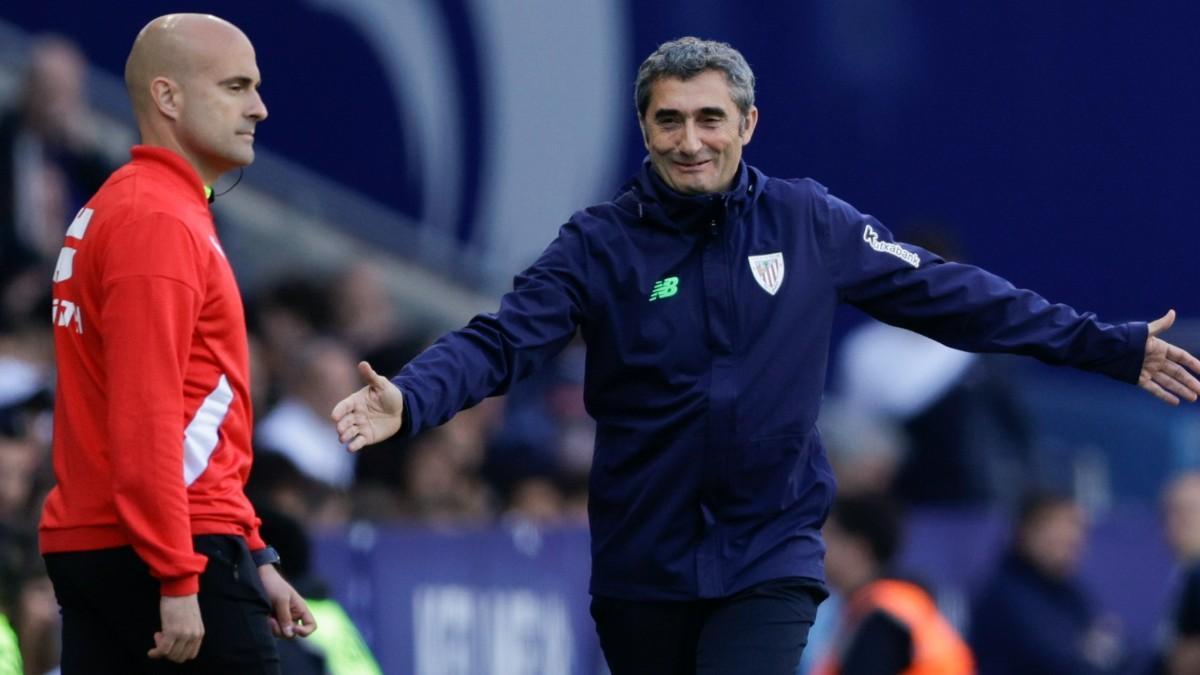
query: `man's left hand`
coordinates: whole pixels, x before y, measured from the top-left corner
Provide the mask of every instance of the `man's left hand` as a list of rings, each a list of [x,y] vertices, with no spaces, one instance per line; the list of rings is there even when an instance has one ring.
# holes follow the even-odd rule
[[[1175,313],[1172,308],[1162,317],[1150,323],[1143,364],[1138,381],[1139,386],[1160,399],[1172,405],[1178,405],[1181,399],[1194,403],[1200,395],[1200,383],[1192,373],[1200,373],[1200,361],[1188,352],[1157,337],[1171,327],[1175,320]]]
[[[310,635],[317,627],[315,620],[304,600],[280,574],[274,565],[267,564],[258,568],[261,580],[267,595],[273,615],[268,619],[274,636],[290,639],[298,635],[304,637]]]

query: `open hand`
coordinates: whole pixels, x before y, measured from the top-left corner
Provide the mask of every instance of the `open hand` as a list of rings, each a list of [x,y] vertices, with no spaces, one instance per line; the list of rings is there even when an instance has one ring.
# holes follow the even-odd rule
[[[340,440],[352,452],[390,437],[398,431],[402,425],[404,400],[402,392],[386,378],[377,374],[366,361],[358,363],[358,370],[366,386],[342,400],[334,407],[331,416],[336,425]]]
[[[1162,317],[1150,323],[1144,360],[1137,384],[1160,399],[1172,405],[1177,405],[1181,398],[1193,403],[1200,394],[1200,383],[1193,374],[1200,373],[1200,361],[1186,351],[1161,339],[1157,336],[1170,328],[1175,320],[1175,313],[1172,308]]]
[[[267,564],[259,567],[259,575],[273,612],[268,621],[275,637],[290,639],[296,636],[305,637],[311,634],[317,627],[315,620],[303,598],[294,589],[279,573],[275,566]]]

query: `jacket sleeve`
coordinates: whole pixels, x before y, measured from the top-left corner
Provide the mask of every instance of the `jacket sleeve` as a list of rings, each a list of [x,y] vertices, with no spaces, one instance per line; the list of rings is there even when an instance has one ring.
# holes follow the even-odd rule
[[[136,552],[160,582],[162,595],[178,596],[196,593],[207,558],[194,552],[183,467],[184,403],[184,373],[202,299],[199,254],[185,226],[169,217],[159,216],[124,225],[129,230],[112,241],[104,255],[102,316],[104,361],[108,401],[107,424],[113,474],[112,490],[119,518]]]
[[[404,367],[393,381],[405,395],[406,428],[401,432],[409,436],[447,421],[460,410],[474,405],[486,397],[505,393],[513,383],[525,377],[560,351],[572,338],[583,319],[585,309],[586,243],[578,226],[572,222],[562,227],[558,236],[531,267],[515,277],[513,290],[502,297],[498,312],[477,315],[463,328],[444,336]]]
[[[1092,313],[1079,313],[1067,305],[1051,303],[1033,291],[1016,288],[1006,280],[977,267],[949,262],[919,247],[895,242],[890,232],[875,219],[860,213],[848,204],[822,191],[816,201],[816,219],[825,259],[840,298],[884,322],[918,332],[954,348],[977,352],[1001,352],[1028,355],[1054,365],[1069,365],[1135,384],[1140,373],[1148,332],[1146,323],[1105,324]]]

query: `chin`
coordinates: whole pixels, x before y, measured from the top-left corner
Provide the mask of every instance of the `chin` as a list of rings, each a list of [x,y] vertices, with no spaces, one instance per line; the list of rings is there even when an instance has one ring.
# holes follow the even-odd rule
[[[228,157],[228,161],[232,166],[234,168],[243,167],[252,163],[255,157],[254,149],[245,149],[232,154]]]
[[[692,195],[702,194],[710,191],[707,185],[702,181],[698,181],[694,179],[688,180],[680,180],[675,182],[675,188],[679,193]]]

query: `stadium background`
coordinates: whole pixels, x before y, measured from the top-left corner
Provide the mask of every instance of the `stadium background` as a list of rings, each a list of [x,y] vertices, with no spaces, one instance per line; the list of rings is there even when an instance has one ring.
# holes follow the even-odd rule
[[[1151,319],[1173,306],[1185,317],[1200,317],[1193,263],[1200,88],[1195,86],[1197,5],[1186,3],[1007,3],[991,6],[871,0],[831,3],[746,3],[666,0],[276,1],[260,3],[206,2],[188,8],[215,13],[241,26],[256,44],[270,117],[256,136],[262,157],[216,211],[248,297],[299,271],[325,280],[356,257],[369,258],[388,270],[387,287],[411,331],[439,332],[489,308],[515,273],[538,253],[573,209],[610,196],[644,156],[632,108],[632,77],[639,61],[661,42],[687,33],[728,41],[744,53],[757,75],[761,122],[746,158],[773,176],[811,176],[899,233],[931,223],[953,233],[971,262],[1108,320]],[[317,566],[361,626],[387,672],[560,672],[593,673],[599,660],[586,611],[586,534],[576,525],[541,527],[502,519],[448,533],[419,524],[358,524],[318,532]],[[1154,503],[1165,476],[1200,457],[1200,436],[1193,411],[1170,410],[1121,386],[1021,362],[1013,374],[1040,441],[1098,517],[1083,575],[1126,624],[1130,651],[1150,648],[1169,593],[1170,558],[1157,532]],[[25,41],[48,30],[75,40],[91,63],[90,95],[98,115],[128,134],[129,117],[117,79],[136,29],[166,9],[161,3],[6,2],[0,10],[0,99],[16,91]],[[911,565],[944,582],[942,600],[960,620],[968,588],[994,555],[1004,532],[1000,509],[917,514],[906,555]],[[839,336],[864,319],[849,309],[839,319]],[[1177,338],[1195,347],[1195,327],[1183,325]]]

